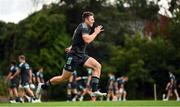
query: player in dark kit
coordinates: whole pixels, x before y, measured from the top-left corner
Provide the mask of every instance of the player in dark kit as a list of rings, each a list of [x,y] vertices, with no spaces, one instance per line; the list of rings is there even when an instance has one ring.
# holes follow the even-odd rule
[[[79,101],[83,101],[84,97],[86,94],[91,95],[92,93],[91,85],[92,73],[92,69],[87,69],[88,73],[87,72],[87,76],[78,77],[77,80],[78,84],[79,96],[80,96]],[[93,98],[95,96],[91,96],[92,101],[95,101],[97,99]]]
[[[9,73],[6,79],[7,80],[10,82],[9,95],[10,93],[10,100],[9,98],[10,103],[20,102],[20,99],[18,95],[17,89],[19,85],[19,79],[18,75],[16,76],[12,79],[9,78],[16,73],[18,69],[17,65],[16,67],[16,62],[14,59],[12,62],[11,60],[11,65],[9,71]],[[14,101],[13,99],[13,95],[16,97]]]
[[[74,71],[72,75],[69,80],[67,88],[67,100],[69,101],[73,100],[71,101],[76,101],[77,95],[77,80],[76,82],[77,75],[77,71]],[[73,94],[74,96],[72,99]]]
[[[44,70],[43,67],[40,67],[40,68],[36,74],[36,82],[37,86],[42,84],[40,83],[44,83],[44,73],[43,75]],[[41,100],[41,93],[38,93],[38,92],[37,88],[35,94],[36,94],[36,98],[37,97],[40,102]]]
[[[31,76],[30,71],[30,67],[28,63],[26,63],[25,56],[23,55],[21,55],[17,58],[19,58],[19,63],[20,61],[18,72],[17,72],[12,76],[10,77],[13,78],[17,75],[20,74],[21,78],[21,84],[25,91],[27,95],[31,97],[31,102],[34,103],[38,102],[34,95],[33,91],[30,89],[30,74]]]
[[[123,76],[121,77],[120,77],[116,79],[117,85],[117,87],[118,89],[116,93],[119,101],[122,101],[120,100],[125,101],[126,101],[127,92],[126,92],[125,88],[125,84],[128,80],[128,77],[127,76]],[[123,100],[122,98],[123,96]]]
[[[174,95],[175,94],[177,99],[176,100],[176,101],[180,101],[179,95],[177,90],[176,81],[175,75],[171,72],[169,72],[170,83],[169,81],[166,87],[167,92],[167,96],[165,100],[164,98],[163,101],[168,101],[170,97],[173,93],[174,91]]]
[[[100,96],[104,95],[103,93],[99,92],[98,88],[99,80],[101,73],[101,64],[93,58],[85,54],[85,52],[87,44],[91,43],[97,36],[99,33],[103,31],[103,26],[100,25],[94,28],[94,32],[92,34],[91,32],[91,28],[93,25],[95,21],[94,18],[94,14],[91,12],[84,12],[82,16],[83,22],[79,24],[75,31],[74,32],[72,40],[72,45],[64,50],[67,52],[67,60],[63,70],[62,75],[58,76],[56,76],[52,78],[40,87],[44,89],[50,86],[51,85],[55,85],[61,83],[65,81],[68,81],[74,70],[78,67],[90,68],[93,70],[92,75],[92,88],[93,96]]]
[[[116,92],[115,87],[116,89],[115,84],[115,79],[116,81],[115,76],[113,73],[109,73],[108,76],[109,76],[108,85],[108,89],[107,93],[108,91],[107,96],[107,101],[111,101],[109,100],[112,99],[112,101],[116,101],[116,99],[117,99],[115,94]]]

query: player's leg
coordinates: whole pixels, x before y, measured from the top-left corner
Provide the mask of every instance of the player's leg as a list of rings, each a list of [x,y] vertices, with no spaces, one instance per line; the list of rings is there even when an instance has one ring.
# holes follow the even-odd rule
[[[27,102],[31,102],[32,100],[33,99],[24,92],[23,98],[27,100]]]
[[[77,86],[77,85],[76,81],[72,81],[71,85],[72,84],[71,90],[73,95],[72,101],[76,101],[78,97]]]
[[[13,93],[12,88],[9,88],[9,102],[12,103],[14,102],[13,97]]]
[[[59,76],[55,76],[53,77],[41,86],[40,89],[42,87],[44,89],[48,88],[49,86],[59,84],[63,82],[68,81],[70,77],[72,74],[72,72],[68,71],[64,69],[63,68],[63,73]],[[38,91],[40,90],[38,89],[37,89]],[[39,87],[38,86],[38,88],[39,88]]]
[[[117,86],[115,88],[114,92],[116,96],[116,99],[119,100],[119,89],[118,84],[116,84]]]
[[[51,78],[51,79],[44,83],[38,85],[36,92],[36,94],[40,94],[41,90],[42,89],[46,89],[52,85],[55,85],[69,80],[69,79],[72,74],[72,72],[68,71],[64,69],[63,68],[63,73],[59,76],[55,76]]]
[[[113,91],[113,101],[117,101],[117,97],[115,93]]]
[[[29,102],[33,101],[32,100],[32,97],[28,95],[25,89],[25,86],[22,84],[21,84],[18,91],[18,95],[20,98],[20,100],[22,103],[26,101]]]
[[[172,91],[171,89],[168,89],[167,96],[165,100],[163,101],[168,101],[171,95]]]
[[[39,83],[35,86],[37,87],[35,93],[36,98],[40,101],[38,102],[41,102],[41,99],[42,93],[40,93],[40,88],[43,83]]]
[[[73,99],[72,100],[72,101],[76,101],[78,97],[78,93],[76,88],[75,88],[73,89],[72,90],[72,91],[74,95]]]
[[[86,89],[86,94],[91,95],[92,94],[92,90],[90,89]]]
[[[34,94],[32,90],[29,88],[25,88],[25,91],[27,94],[28,95],[33,98],[34,98]]]
[[[18,95],[17,88],[15,87],[13,88],[12,89],[13,93],[16,98],[16,100],[15,98],[16,102],[20,102],[20,99]]]
[[[42,84],[38,86],[37,93],[39,93],[42,87],[42,89],[45,89],[49,87],[49,86],[59,84],[63,82],[68,81],[72,74],[74,70],[74,66],[76,66],[76,64],[74,62],[74,56],[70,55],[68,55],[66,63],[63,69],[63,71],[61,75],[52,77],[52,78],[45,83]]]
[[[179,95],[176,88],[175,90],[174,88],[174,92],[175,94],[177,99],[175,100],[180,101]]]
[[[23,84],[22,85],[25,91],[25,95],[26,94],[29,96],[32,103],[37,103],[38,101],[33,92],[30,88],[29,83],[27,82],[23,82]]]
[[[102,68],[101,65],[98,61],[96,61],[94,58],[90,57],[86,60],[86,62],[84,63],[84,67],[86,67],[86,68],[92,68],[93,72],[92,72],[92,77],[98,78],[99,79],[101,74],[101,68]],[[93,79],[93,78],[92,79]],[[92,81],[93,81],[93,80]]]
[[[72,74],[72,72],[68,71],[67,72],[64,68],[63,71],[62,75],[58,76],[56,76],[50,79],[49,82],[53,85],[55,85],[69,80],[69,79]]]
[[[111,89],[110,94],[110,98],[113,102],[114,101],[113,96],[113,91]]]
[[[67,101],[71,101],[71,94],[72,96],[71,88],[69,86],[67,89]]]
[[[20,100],[23,104],[24,100],[24,96],[25,94],[24,89],[22,85],[19,85],[18,90],[18,95],[20,98]],[[30,102],[30,101],[31,100],[27,101]]]
[[[119,94],[118,98],[119,96],[118,100],[121,101],[122,100],[123,90],[121,87],[119,90]]]
[[[84,64],[84,67],[89,68],[91,68],[93,70],[92,75],[92,81],[91,79],[92,83],[92,92],[94,92],[98,90],[99,79],[101,74],[101,64],[94,59],[95,58],[89,57]]]
[[[84,97],[85,93],[86,95],[86,90],[82,84],[81,82],[80,87],[80,96],[79,101],[83,101]]]
[[[41,97],[41,93],[38,93],[38,89],[37,91],[38,87],[35,92],[35,95],[40,101]],[[37,85],[37,87],[42,84],[40,83]]]
[[[118,84],[119,83],[115,82],[113,88],[114,98],[117,102],[118,98],[118,93],[119,95],[118,88]]]
[[[80,98],[79,96],[79,101],[83,101],[84,97],[84,90],[80,90],[79,94]]]
[[[112,97],[113,101],[117,101],[117,98],[114,92],[112,92]]]
[[[107,94],[107,99],[105,100],[110,101],[111,94],[111,90],[109,88]]]
[[[126,100],[127,93],[124,89],[123,94],[123,101],[127,101]]]
[[[114,84],[112,91],[113,95],[113,100],[116,101],[117,101],[117,90]]]

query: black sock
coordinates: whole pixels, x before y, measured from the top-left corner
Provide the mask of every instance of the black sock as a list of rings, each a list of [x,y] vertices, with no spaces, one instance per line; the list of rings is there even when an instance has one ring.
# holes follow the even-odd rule
[[[42,85],[42,89],[46,89],[51,86],[51,83],[49,79],[45,84]]]
[[[38,99],[34,96],[33,99],[34,100]]]
[[[18,97],[16,97],[16,102],[20,102],[20,98]]]
[[[76,93],[74,93],[73,96],[74,99],[76,97],[77,99],[78,94]]]
[[[9,100],[13,100],[12,96],[11,98],[10,96]]]
[[[77,94],[78,98],[82,97],[81,96],[81,94]]]
[[[32,96],[31,99],[31,103],[32,101],[32,100],[36,100],[36,97]]]
[[[92,85],[91,83],[92,87],[92,92],[94,92],[98,90],[99,80],[99,78],[94,76],[92,78]]]
[[[70,101],[71,101],[71,94],[68,94],[67,96],[67,100]]]

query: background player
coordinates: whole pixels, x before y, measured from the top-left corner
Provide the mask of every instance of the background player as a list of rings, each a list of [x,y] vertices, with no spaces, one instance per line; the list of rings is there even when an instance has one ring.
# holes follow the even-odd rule
[[[127,76],[124,76],[117,78],[116,82],[117,81],[118,92],[117,90],[117,97],[119,101],[124,100],[122,101],[126,101],[126,99],[127,93],[125,89],[125,84],[128,80],[128,77]]]
[[[11,103],[20,102],[20,98],[19,98],[17,89],[19,85],[19,78],[17,74],[14,78],[10,79],[10,77],[16,73],[18,69],[18,67],[16,65],[16,61],[14,60],[12,60],[10,66],[9,73],[6,79],[6,80],[10,82],[9,86],[10,84],[9,91],[10,97],[9,102]],[[15,96],[15,101],[13,97]]]
[[[117,98],[115,94],[116,93],[115,90],[116,86],[115,88],[115,81],[116,81],[115,77],[113,73],[109,73],[108,77],[109,75],[108,86],[108,90],[107,97],[107,101],[110,101],[111,98],[114,102],[115,100],[116,102]]]
[[[37,86],[40,86],[43,82],[44,84],[44,77],[43,73],[44,71],[43,67],[40,67],[38,71],[37,73],[36,71],[36,82]],[[38,93],[38,92],[37,88],[35,93],[37,98],[38,98],[39,102],[41,102],[41,93]]]
[[[166,99],[162,99],[165,101],[168,101],[171,95],[172,97],[173,93],[173,91],[176,96],[176,100],[179,101],[180,101],[180,99],[177,91],[176,80],[175,75],[171,72],[169,72],[170,83],[169,81],[166,87],[167,92],[167,96]]]
[[[38,102],[35,96],[34,95],[33,91],[31,90],[29,84],[30,86],[30,75],[31,75],[30,71],[30,67],[28,63],[26,63],[26,59],[24,55],[21,55],[17,58],[19,58],[19,62],[20,62],[18,70],[19,71],[14,74],[14,75],[10,77],[12,79],[18,75],[19,73],[21,77],[21,84],[24,89],[25,93],[29,96],[31,97],[31,102],[34,103]]]
[[[79,100],[82,101],[83,101],[85,95],[87,94],[91,96],[92,98],[91,94],[92,94],[91,84],[92,74],[92,69],[87,69],[88,73],[87,76],[78,77],[77,79],[78,83],[79,95],[80,96]]]
[[[77,78],[77,72],[75,71],[73,72],[73,75],[69,78],[68,87],[67,87],[67,97],[69,98],[67,99],[68,101],[76,101],[76,99],[78,95],[77,94],[78,92],[77,92],[77,80],[76,79]],[[74,96],[74,97],[73,96]],[[73,98],[72,98],[73,97]]]

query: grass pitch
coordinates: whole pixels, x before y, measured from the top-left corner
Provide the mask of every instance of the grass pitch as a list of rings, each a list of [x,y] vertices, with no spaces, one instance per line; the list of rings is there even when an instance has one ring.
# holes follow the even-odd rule
[[[93,102],[89,101],[85,101],[83,102],[50,102],[34,103],[22,103],[24,104],[18,103],[14,104],[6,103],[0,103],[0,107],[40,107],[38,106],[45,107],[180,107],[180,102],[174,101],[165,101],[167,102],[163,101],[127,101],[123,102],[113,101],[101,101]]]

